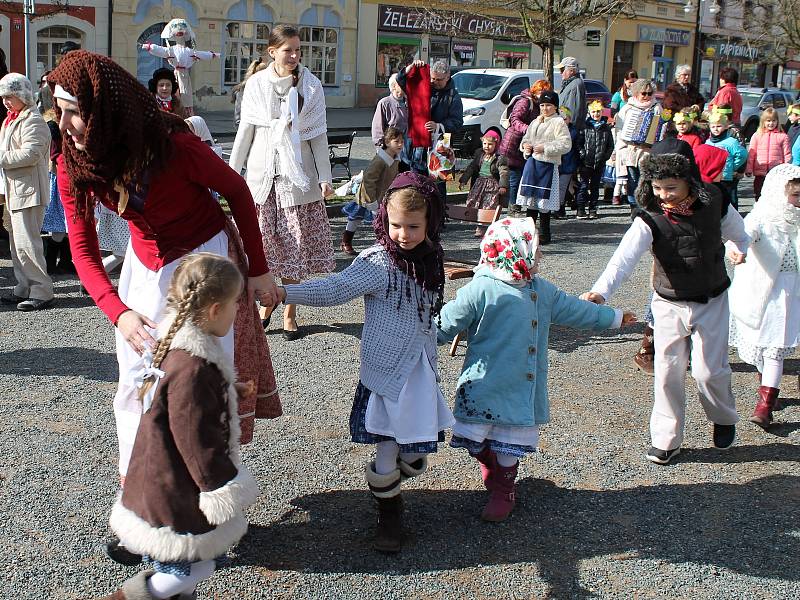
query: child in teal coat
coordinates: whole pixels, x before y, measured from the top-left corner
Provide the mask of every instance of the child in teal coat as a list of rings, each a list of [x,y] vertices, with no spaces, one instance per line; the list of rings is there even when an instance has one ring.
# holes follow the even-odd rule
[[[728,193],[732,205],[738,209],[738,196],[737,192],[738,184],[737,172],[747,163],[748,151],[737,139],[730,134],[729,129],[731,124],[728,115],[731,109],[723,105],[711,113],[709,121],[710,136],[706,143],[723,149],[728,152],[728,157],[723,171],[721,183]]]
[[[634,323],[633,314],[592,304],[569,295],[536,274],[540,255],[538,237],[532,218],[506,218],[491,225],[481,243],[482,257],[474,278],[458,292],[456,299],[446,304],[440,313],[438,338],[440,342],[452,340],[459,332],[466,331],[468,344],[466,357],[456,392],[455,417],[451,446],[464,448],[480,462],[483,480],[491,495],[481,517],[488,521],[502,521],[509,515],[515,504],[514,492],[519,458],[537,449],[539,426],[550,421],[547,385],[547,348],[551,323],[587,329],[604,329]]]

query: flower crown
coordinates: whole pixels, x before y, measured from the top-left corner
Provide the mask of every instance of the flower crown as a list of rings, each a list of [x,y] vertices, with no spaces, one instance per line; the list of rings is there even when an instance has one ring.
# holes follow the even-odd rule
[[[589,103],[588,107],[589,111],[595,111],[599,110],[602,111],[604,107],[604,106],[601,101],[597,100],[595,100],[590,103]]]
[[[673,119],[674,123],[681,123],[685,121],[690,123],[695,121],[698,117],[697,113],[691,112],[685,112],[681,111],[681,112],[676,113]]]

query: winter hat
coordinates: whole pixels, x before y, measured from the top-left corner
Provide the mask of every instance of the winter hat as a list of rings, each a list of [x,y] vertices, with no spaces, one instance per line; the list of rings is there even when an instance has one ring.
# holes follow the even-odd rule
[[[711,144],[699,144],[692,150],[700,173],[703,183],[713,183],[723,172],[727,159],[728,155],[727,151]]]
[[[551,104],[557,107],[559,106],[559,98],[558,94],[553,90],[543,90],[540,94],[538,99],[539,105],[546,103]]]
[[[638,205],[649,212],[666,212],[666,208],[662,204],[653,191],[651,183],[654,180],[673,179],[684,179],[689,185],[689,193],[686,200],[691,199],[691,205],[696,199],[708,199],[708,193],[702,185],[697,167],[694,163],[693,156],[691,160],[683,153],[667,153],[663,154],[651,154],[642,160],[640,168],[641,175],[635,194]],[[671,211],[680,214],[691,214],[690,204],[686,204],[681,207],[673,207]],[[675,140],[686,146],[691,154],[691,149],[686,143],[679,140]]]
[[[698,183],[701,179],[701,175],[696,163],[694,154],[690,145],[686,142],[675,137],[669,137],[657,143],[651,148],[650,155],[655,156],[671,154],[677,154],[682,156],[688,160],[690,164],[690,177]]]
[[[497,279],[512,284],[524,283],[531,280],[538,269],[538,262],[539,240],[534,221],[530,218],[505,218],[490,225],[481,242],[481,257],[478,268],[488,269],[492,276]]]
[[[163,67],[155,70],[151,78],[148,83],[148,88],[152,94],[156,94],[157,90],[157,85],[160,80],[169,80],[172,84],[172,96],[178,93],[178,84],[173,70],[168,68]]]
[[[795,180],[800,180],[800,166],[793,165],[788,163],[783,163],[772,168],[766,175],[760,199],[755,205],[748,218],[771,222],[781,225],[787,224],[796,227],[800,226],[800,208],[795,207],[787,202],[786,189],[788,182]]]
[[[490,130],[485,132],[481,138],[482,140],[486,139],[493,140],[495,144],[499,144],[501,139],[500,134],[494,130]]]
[[[13,96],[17,98],[21,101],[28,107],[33,106],[35,102],[33,92],[33,86],[29,79],[20,73],[9,73],[0,79],[0,96],[4,97]]]

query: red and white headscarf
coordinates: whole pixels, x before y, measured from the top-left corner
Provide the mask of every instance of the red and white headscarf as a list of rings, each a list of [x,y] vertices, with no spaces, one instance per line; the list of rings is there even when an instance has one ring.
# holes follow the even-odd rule
[[[534,221],[530,218],[505,218],[491,224],[481,242],[481,257],[478,268],[488,268],[493,277],[502,281],[512,284],[523,284],[529,282],[538,271],[539,245],[539,239]]]

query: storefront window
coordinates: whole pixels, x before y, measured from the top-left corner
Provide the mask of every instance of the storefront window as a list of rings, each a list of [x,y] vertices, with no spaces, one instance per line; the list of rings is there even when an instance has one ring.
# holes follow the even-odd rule
[[[470,67],[474,65],[476,50],[476,46],[474,42],[453,41],[452,46],[452,55],[455,66],[464,67]]]
[[[379,35],[377,47],[376,80],[376,86],[387,87],[390,76],[420,57],[420,38],[408,37]]]
[[[299,28],[300,34],[302,57],[302,62],[313,74],[317,76],[324,85],[333,86],[337,84],[336,70],[338,49],[339,33],[337,28],[304,26]]]
[[[450,66],[450,39],[440,40],[430,39],[430,65],[440,60],[445,62]]]
[[[493,66],[500,68],[529,68],[530,60],[530,48],[526,46],[507,44],[501,44],[495,43],[493,55]]]
[[[51,70],[56,67],[60,59],[59,49],[65,42],[70,41],[75,42],[80,46],[82,43],[82,34],[79,30],[66,26],[51,26],[39,31],[37,35],[37,66],[39,70],[39,76],[45,71]]]
[[[268,38],[272,23],[229,22],[226,26],[227,39],[225,43],[224,78],[224,86],[232,86],[238,84],[243,78],[250,63],[255,59],[267,57]]]

